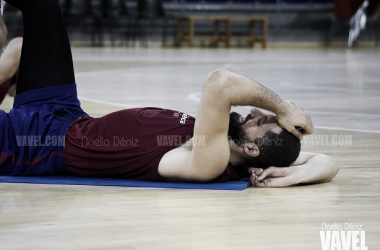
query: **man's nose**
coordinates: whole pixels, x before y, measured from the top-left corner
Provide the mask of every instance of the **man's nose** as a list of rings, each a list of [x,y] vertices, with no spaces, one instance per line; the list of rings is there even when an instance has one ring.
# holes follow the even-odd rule
[[[259,119],[266,116],[266,114],[262,111],[261,110],[256,108],[252,108],[251,111],[251,119]]]

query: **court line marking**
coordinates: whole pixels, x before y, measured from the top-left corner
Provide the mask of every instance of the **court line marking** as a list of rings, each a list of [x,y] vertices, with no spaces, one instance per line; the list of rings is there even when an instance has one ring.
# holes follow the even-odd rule
[[[319,126],[315,126],[315,128],[320,129],[330,130],[345,131],[355,132],[372,133],[380,134],[380,131],[376,130],[367,130],[359,129],[343,128],[339,127]],[[339,115],[356,116],[375,117],[375,118],[380,117],[380,115],[378,114],[371,114],[351,113],[347,113],[319,111],[307,111],[307,113],[321,114],[330,115]],[[196,92],[188,95],[188,99],[195,101],[199,103],[202,92]]]
[[[130,105],[114,102],[104,101],[96,99],[84,97],[85,96],[78,96],[79,100],[84,101],[95,103],[102,104],[119,107],[128,108],[134,108],[137,106]],[[319,129],[330,130],[345,131],[356,132],[371,133],[380,134],[380,131],[374,130],[351,129],[347,128],[332,127],[324,126],[315,126],[315,128]],[[190,115],[195,117],[195,114],[188,114]]]
[[[78,99],[81,101],[85,101],[95,103],[108,105],[113,106],[127,108],[135,108],[135,106],[125,104],[121,103],[105,101],[100,100],[91,98],[89,98],[82,96],[78,96]]]
[[[346,131],[352,132],[356,132],[371,133],[380,134],[380,131],[376,130],[368,130],[358,129],[342,128],[336,127],[320,126],[316,126],[313,128],[328,130]]]
[[[307,111],[307,113],[313,114],[330,115],[338,115],[355,116],[360,116],[364,117],[379,118],[380,116],[380,114],[376,114],[360,113],[352,113],[340,112],[336,112],[318,111]]]
[[[332,115],[338,115],[357,116],[372,117],[376,118],[380,117],[380,114],[376,114],[360,113],[356,113],[338,112],[320,111],[307,111],[307,113],[313,114]],[[195,92],[197,93],[192,93],[188,95],[188,98],[194,101],[198,102],[200,101],[200,97],[202,93],[203,92]]]
[[[295,87],[298,89],[302,88],[305,89],[325,89],[335,91],[339,91],[352,92],[356,93],[358,92],[365,93],[369,93],[373,94],[376,93],[380,93],[380,90],[359,89],[352,88],[348,89],[348,88],[339,87],[323,86],[324,87],[310,85],[304,86],[300,86],[299,84],[295,83],[286,82],[282,82],[277,85],[282,86]]]

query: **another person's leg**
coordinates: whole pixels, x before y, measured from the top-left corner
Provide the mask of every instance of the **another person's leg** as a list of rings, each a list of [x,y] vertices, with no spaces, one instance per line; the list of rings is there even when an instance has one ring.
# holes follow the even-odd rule
[[[0,54],[2,51],[4,46],[5,46],[7,35],[7,29],[3,21],[1,11],[1,0],[0,1]]]
[[[17,89],[17,95],[28,90],[75,83],[74,71],[73,66],[70,44],[59,3],[59,0],[5,0],[10,4],[22,11],[24,22],[24,36],[18,80]]]
[[[17,81],[14,85],[13,82],[13,78],[17,78],[17,72],[19,68],[20,59],[22,43],[23,38],[15,38],[10,41],[4,51],[0,57],[0,105],[7,94],[13,96],[15,96],[16,89],[15,89]]]
[[[20,62],[20,58],[23,38],[16,38],[11,40],[0,57],[0,85],[7,80],[8,80],[14,76],[18,70]]]

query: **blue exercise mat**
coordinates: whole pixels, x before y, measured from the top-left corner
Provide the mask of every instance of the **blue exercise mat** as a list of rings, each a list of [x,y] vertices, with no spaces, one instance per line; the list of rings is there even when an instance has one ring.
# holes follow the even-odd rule
[[[243,190],[247,188],[250,184],[249,180],[235,181],[220,183],[197,183],[163,182],[159,182],[145,181],[125,179],[107,178],[94,178],[88,177],[66,176],[41,176],[35,177],[13,176],[0,176],[0,182],[9,183],[24,183],[47,184],[77,185],[85,185],[108,186],[115,186],[138,187],[161,188],[170,188],[193,189],[202,189],[225,190]]]

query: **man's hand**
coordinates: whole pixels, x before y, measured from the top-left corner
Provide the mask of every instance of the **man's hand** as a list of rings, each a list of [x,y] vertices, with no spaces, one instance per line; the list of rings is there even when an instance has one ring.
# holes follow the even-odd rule
[[[277,118],[280,125],[285,129],[297,137],[297,138],[302,139],[303,135],[307,135],[313,133],[313,129],[314,127],[310,116],[303,111],[300,107],[291,102],[287,102],[287,106],[281,107],[281,110],[276,112]]]
[[[253,185],[259,187],[286,187],[299,184],[313,184],[327,182],[334,178],[337,174],[339,170],[339,167],[332,157],[322,154],[301,152],[298,158],[291,166],[278,168],[276,167],[270,167],[266,169],[256,168],[249,168],[250,180]]]
[[[291,167],[281,168],[274,167],[270,167],[264,170],[260,168],[250,168],[249,171],[251,173],[250,180],[252,185],[259,187],[286,187],[291,186],[296,184],[296,180],[294,174],[295,168]]]

